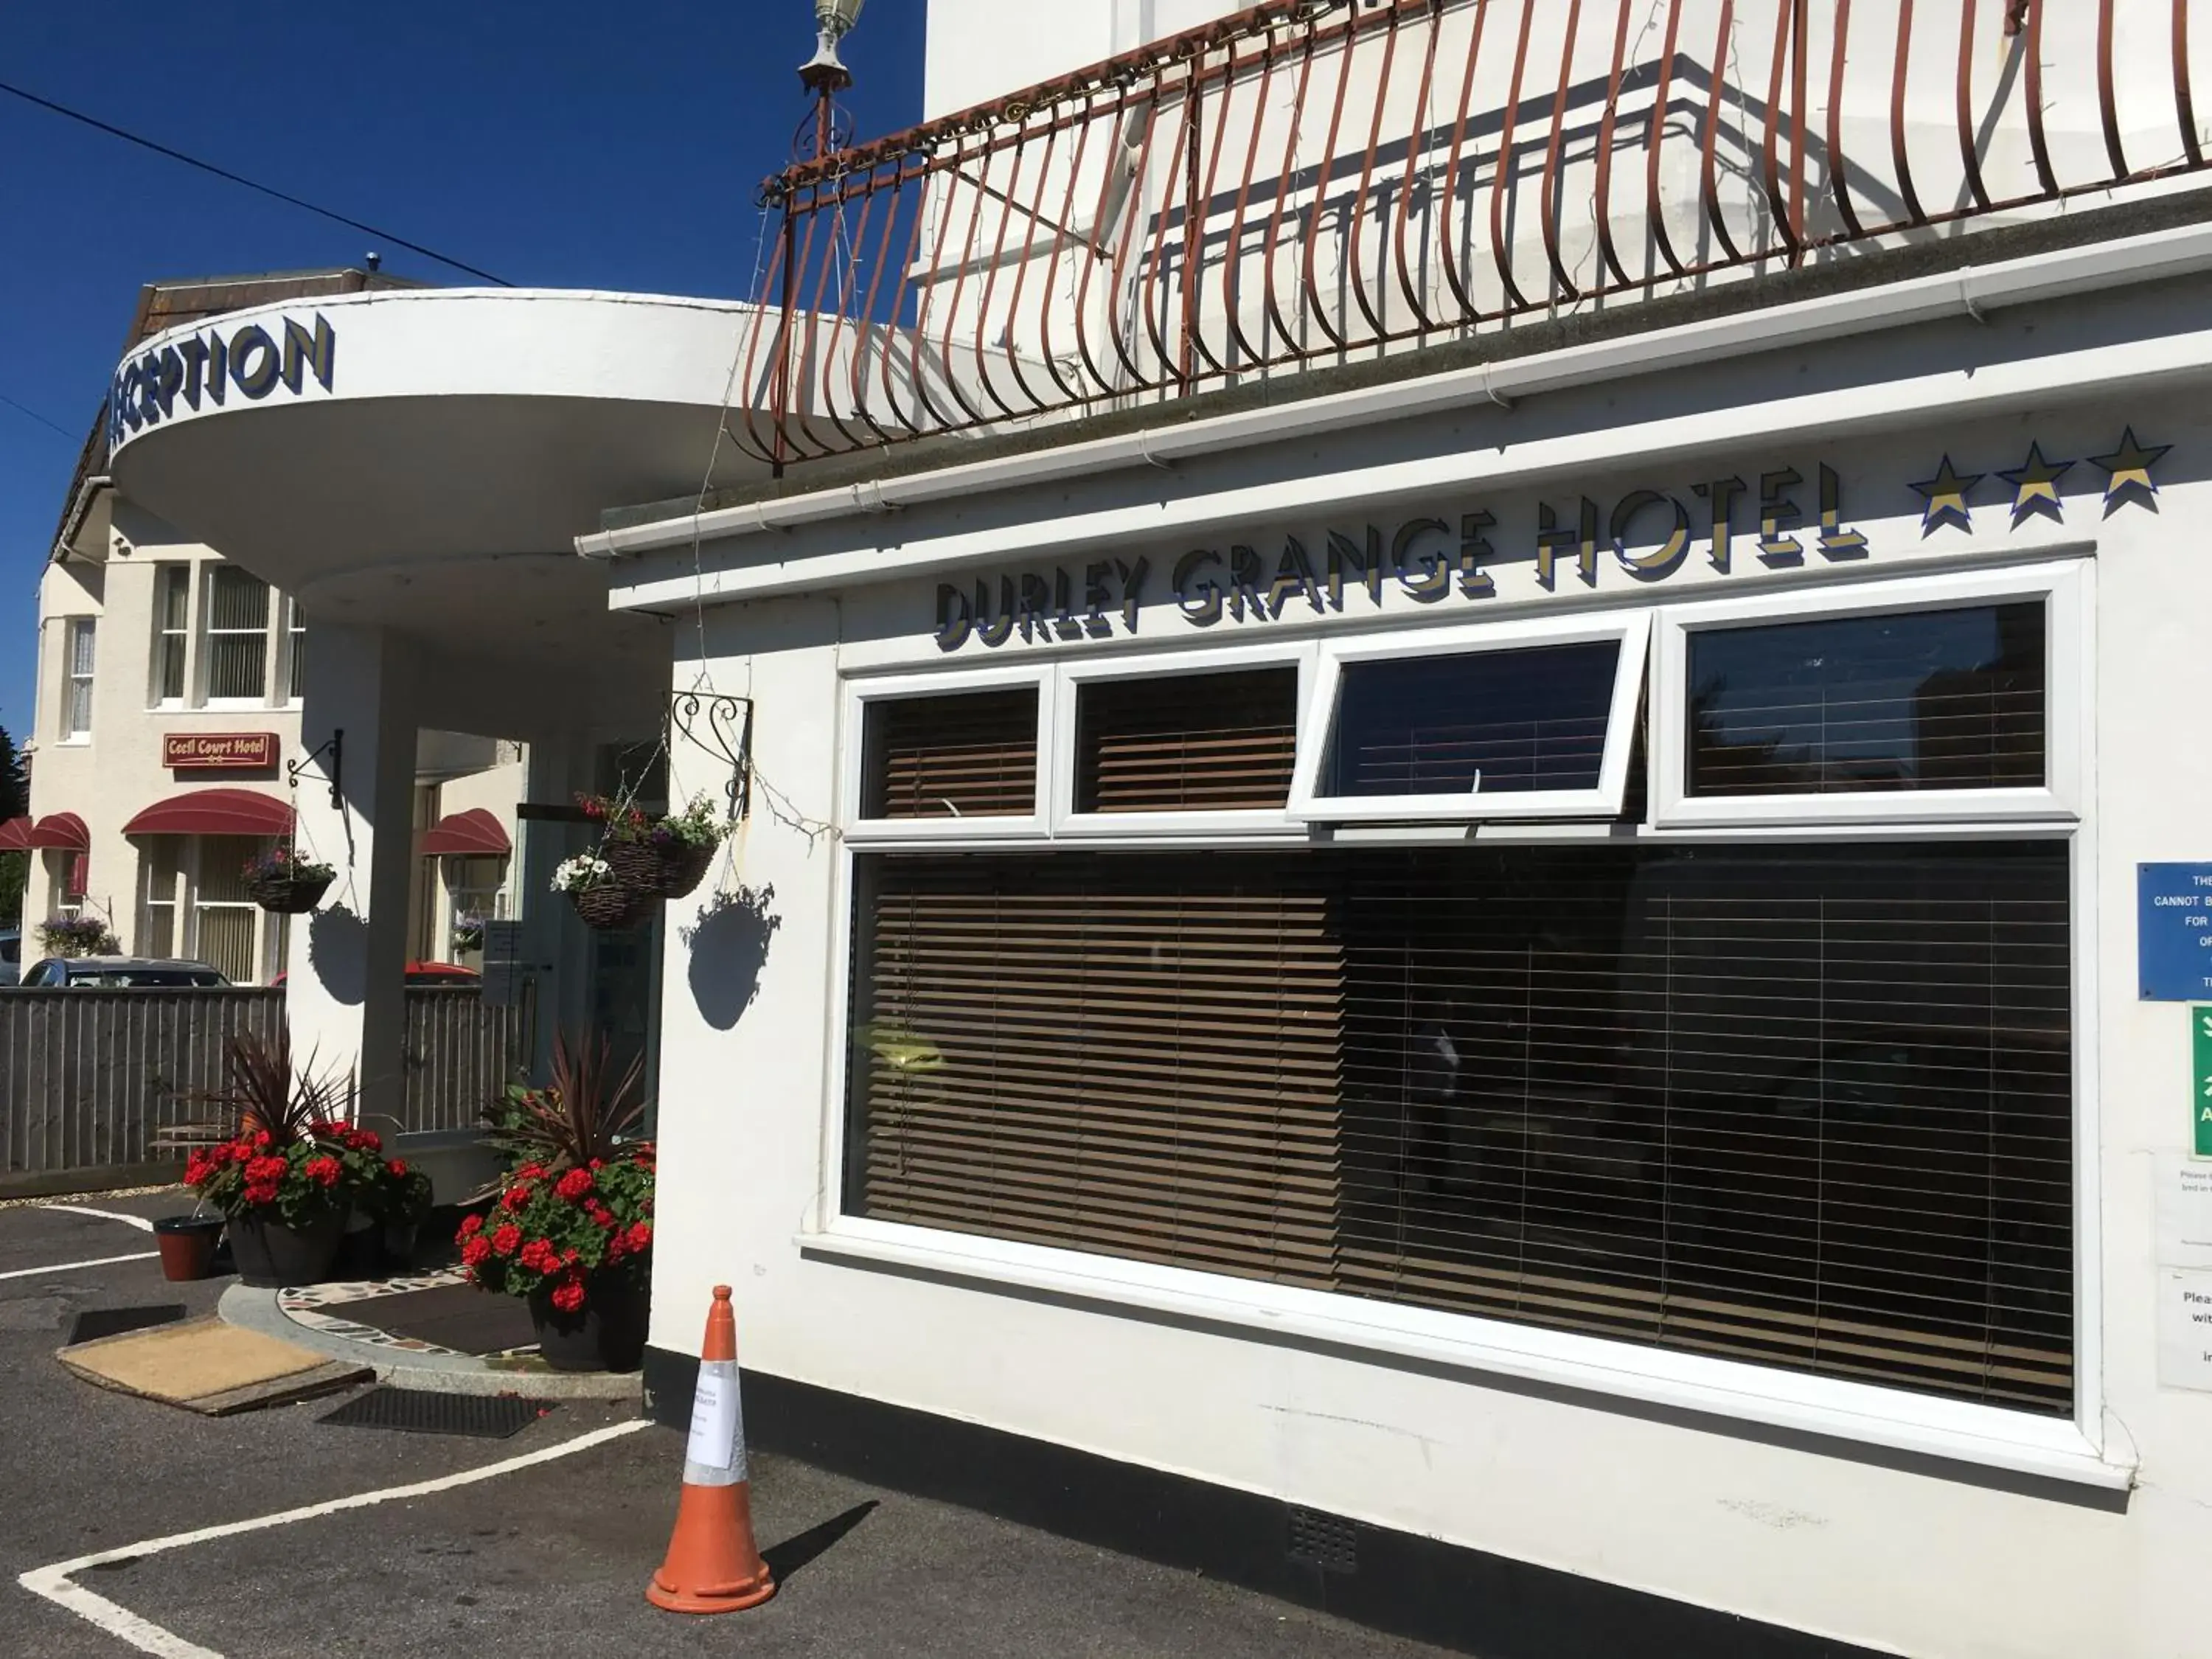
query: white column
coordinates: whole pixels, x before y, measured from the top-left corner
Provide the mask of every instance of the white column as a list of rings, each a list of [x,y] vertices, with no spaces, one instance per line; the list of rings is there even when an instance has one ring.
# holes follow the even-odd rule
[[[295,1066],[354,1079],[359,1113],[398,1121],[404,1103],[404,988],[419,678],[404,643],[385,630],[316,623],[307,655],[300,744],[304,755],[339,733],[338,802],[332,803],[327,753],[303,776],[295,794],[299,813],[298,843],[304,854],[336,867],[338,875],[317,915],[295,920],[289,939],[287,1009]]]

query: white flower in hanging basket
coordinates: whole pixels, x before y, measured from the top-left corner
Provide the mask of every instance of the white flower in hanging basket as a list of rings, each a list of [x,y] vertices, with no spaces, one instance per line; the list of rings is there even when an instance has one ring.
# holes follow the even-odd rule
[[[564,893],[593,887],[606,882],[611,875],[611,867],[605,860],[592,854],[584,854],[566,860],[556,868],[552,879],[553,890]]]

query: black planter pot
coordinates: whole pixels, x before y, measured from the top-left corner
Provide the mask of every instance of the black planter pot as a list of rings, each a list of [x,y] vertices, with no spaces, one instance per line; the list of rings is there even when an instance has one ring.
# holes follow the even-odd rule
[[[386,1221],[380,1229],[380,1237],[384,1269],[388,1273],[404,1273],[412,1270],[420,1224],[410,1221]]]
[[[543,1286],[528,1298],[542,1357],[554,1370],[629,1372],[640,1369],[646,1340],[649,1307],[649,1286],[638,1274],[623,1273],[594,1274],[586,1279],[584,1308],[570,1315],[552,1307],[550,1288]]]
[[[299,1228],[275,1220],[242,1215],[231,1218],[227,1231],[241,1283],[258,1288],[282,1288],[320,1282],[329,1278],[342,1241],[347,1211],[337,1206]]]

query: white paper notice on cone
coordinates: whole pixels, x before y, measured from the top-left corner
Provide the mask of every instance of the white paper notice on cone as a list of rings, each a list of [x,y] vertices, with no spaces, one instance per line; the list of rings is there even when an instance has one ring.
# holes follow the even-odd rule
[[[718,1471],[729,1471],[737,1461],[738,1410],[738,1378],[702,1370],[697,1379],[686,1455],[688,1462]]]

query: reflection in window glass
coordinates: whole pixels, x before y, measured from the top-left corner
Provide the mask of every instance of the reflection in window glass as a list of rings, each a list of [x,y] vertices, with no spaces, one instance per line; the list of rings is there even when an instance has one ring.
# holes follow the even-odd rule
[[[2045,633],[2040,600],[2003,605],[1697,631],[1689,635],[1689,793],[1706,797],[1932,789],[2038,787],[2045,782]]]
[[[155,700],[163,703],[180,703],[185,697],[191,567],[184,564],[162,565],[158,574],[155,614],[156,628],[155,676]]]
[[[1287,801],[1295,754],[1298,673],[1294,665],[1249,671],[1095,682],[1079,688],[1074,810],[1081,813],[1281,809]]]
[[[1346,664],[1334,719],[1318,791],[1324,797],[1519,793],[1595,789],[1600,780],[1621,644],[1612,641]]]

